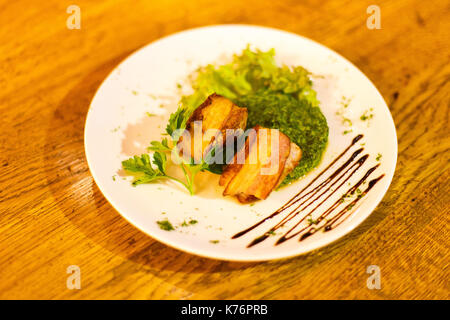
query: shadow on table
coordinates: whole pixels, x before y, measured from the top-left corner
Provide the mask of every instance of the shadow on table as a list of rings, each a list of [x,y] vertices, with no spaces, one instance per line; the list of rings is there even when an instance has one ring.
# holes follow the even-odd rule
[[[56,202],[69,220],[88,238],[114,254],[134,262],[136,266],[130,266],[128,272],[145,270],[179,287],[186,287],[190,285],[177,280],[172,280],[174,273],[201,274],[201,280],[195,285],[208,287],[217,282],[222,276],[235,270],[246,269],[249,281],[245,286],[258,285],[263,281],[280,282],[288,287],[294,284],[313,267],[333,257],[339,249],[362,234],[383,219],[385,215],[373,214],[355,231],[325,248],[294,258],[275,261],[255,263],[242,263],[213,260],[199,257],[168,247],[152,239],[124,220],[104,198],[92,179],[85,159],[83,139],[85,119],[90,102],[98,87],[111,70],[128,54],[124,54],[108,62],[87,76],[70,91],[55,109],[54,115],[47,129],[47,139],[44,154],[47,171],[47,180]]]

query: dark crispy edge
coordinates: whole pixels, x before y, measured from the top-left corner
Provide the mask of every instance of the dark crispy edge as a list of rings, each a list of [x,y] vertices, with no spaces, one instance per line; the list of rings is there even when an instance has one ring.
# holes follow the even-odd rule
[[[191,129],[191,126],[194,121],[203,120],[202,110],[212,104],[214,98],[219,97],[223,97],[215,93],[214,93],[210,95],[209,95],[204,102],[197,107],[188,119],[186,123],[186,129],[189,130]]]

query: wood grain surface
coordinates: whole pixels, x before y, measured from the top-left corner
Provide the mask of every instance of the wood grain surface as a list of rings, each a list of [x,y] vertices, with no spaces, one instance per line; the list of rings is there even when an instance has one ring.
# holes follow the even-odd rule
[[[449,185],[450,9],[448,1],[349,1],[292,1],[232,0],[212,2],[196,0],[182,1],[12,1],[0,0],[0,7],[0,272],[0,298],[65,299],[275,299],[449,299],[449,237],[450,189]],[[324,248],[292,259],[259,263],[232,263],[201,258],[172,249],[151,239],[126,222],[106,201],[92,179],[84,155],[83,137],[84,123],[89,104],[97,88],[113,68],[128,55],[142,46],[163,36],[188,28],[221,23],[241,23],[271,26],[304,35],[334,49],[358,66],[377,86],[390,107],[398,131],[399,155],[393,183],[383,201],[366,221],[347,236]],[[66,26],[67,6],[76,3],[81,9],[81,30],[69,30]],[[79,264],[81,271],[81,290],[66,289],[66,267]],[[377,4],[381,10],[381,30],[369,30],[366,26],[367,6]],[[366,285],[368,265],[378,265],[381,269],[381,290],[369,290]]]

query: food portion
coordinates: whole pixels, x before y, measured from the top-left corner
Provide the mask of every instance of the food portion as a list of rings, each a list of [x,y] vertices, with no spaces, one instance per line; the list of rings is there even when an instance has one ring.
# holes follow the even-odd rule
[[[275,60],[275,50],[262,51],[257,49],[253,50],[248,47],[239,54],[234,56],[230,63],[216,66],[211,64],[200,68],[193,76],[192,86],[194,90],[193,94],[182,97],[181,102],[186,109],[196,108],[208,95],[215,92],[231,100],[237,105],[248,109],[248,117],[247,128],[251,128],[258,124],[264,127],[278,129],[285,134],[302,149],[302,157],[297,167],[281,182],[280,187],[291,183],[299,179],[318,166],[327,147],[329,130],[327,122],[319,107],[310,72],[301,66],[294,66],[278,65]]]
[[[219,183],[225,187],[224,195],[236,196],[242,203],[267,198],[271,191],[299,179],[317,166],[320,162],[328,141],[328,126],[325,118],[320,109],[309,72],[301,66],[277,66],[274,49],[265,52],[247,47],[238,55],[234,55],[230,63],[216,66],[211,64],[199,68],[189,77],[193,93],[181,97],[179,108],[171,114],[165,132],[167,136],[160,141],[151,141],[148,149],[153,153],[133,157],[122,162],[123,169],[136,177],[132,184],[151,183],[164,179],[171,179],[185,186],[191,194],[195,194],[195,176],[202,171],[208,171],[215,174],[222,174]],[[277,143],[247,140],[244,147],[235,149],[230,156],[225,152],[221,156],[217,156],[227,138],[227,130],[244,130],[249,128],[262,129],[269,129],[269,136],[279,136]],[[246,159],[258,153],[259,146],[270,151],[255,163],[229,163],[230,158],[242,156]],[[178,165],[185,179],[173,177],[166,172],[166,165],[170,160]],[[277,162],[279,166],[275,172],[268,174],[260,173]],[[196,137],[196,133],[201,135],[200,144]],[[188,157],[183,155],[188,150]]]
[[[269,129],[256,126],[245,142],[245,144],[236,154],[231,163],[226,166],[218,184],[225,187],[223,194],[225,196],[229,195],[234,196],[242,203],[246,203],[261,199],[265,199],[297,165],[301,157],[301,150],[296,144],[291,142],[287,136],[276,129]]]
[[[236,105],[230,100],[217,94],[213,93],[195,110],[186,122],[186,131],[180,138],[178,142],[178,149],[185,151],[189,151],[189,155],[195,162],[199,162],[212,146],[222,147],[226,140],[226,134],[227,130],[236,130],[240,129],[244,130],[246,128],[248,113],[246,108],[241,108]]]

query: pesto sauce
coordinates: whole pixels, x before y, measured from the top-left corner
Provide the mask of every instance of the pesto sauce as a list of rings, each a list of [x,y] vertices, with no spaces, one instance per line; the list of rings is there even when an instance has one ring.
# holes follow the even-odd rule
[[[241,97],[235,103],[241,107],[246,107],[248,110],[248,120],[247,127],[250,128],[258,124],[264,127],[278,129],[285,134],[302,149],[302,156],[298,165],[283,181],[280,186],[286,185],[298,179],[308,173],[319,164],[327,145],[329,129],[326,120],[319,107],[314,107],[305,99],[298,99],[288,94],[284,94],[268,92],[259,92]]]

